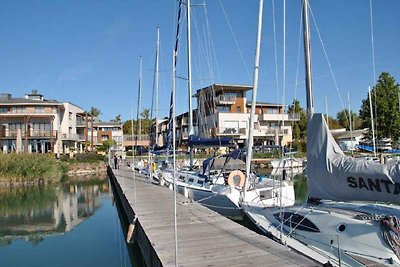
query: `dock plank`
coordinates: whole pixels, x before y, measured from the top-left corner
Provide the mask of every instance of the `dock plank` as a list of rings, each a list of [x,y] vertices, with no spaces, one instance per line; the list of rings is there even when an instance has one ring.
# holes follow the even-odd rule
[[[315,262],[296,253],[283,246],[240,225],[197,203],[191,203],[183,196],[178,194],[177,200],[178,266],[227,266],[231,267],[242,266],[318,266]],[[173,203],[173,191],[168,188],[159,186],[151,183],[143,175],[136,173],[134,180],[133,172],[125,167],[124,169],[112,170],[113,174],[123,193],[121,197],[125,198],[136,215],[141,228],[148,239],[151,247],[157,255],[161,266],[175,266],[175,249]],[[154,263],[155,259],[144,259],[150,263]],[[150,247],[147,243],[144,247]]]

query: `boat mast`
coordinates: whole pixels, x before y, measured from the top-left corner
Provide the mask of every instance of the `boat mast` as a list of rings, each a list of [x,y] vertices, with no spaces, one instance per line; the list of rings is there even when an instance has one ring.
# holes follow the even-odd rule
[[[370,108],[371,120],[371,124],[373,139],[372,138],[373,144],[374,155],[376,158],[376,141],[375,137],[374,122],[373,110],[371,96],[371,91],[369,86],[368,91],[369,100]]]
[[[155,99],[155,139],[155,143],[157,143],[158,137],[158,121],[157,123],[158,115],[158,88],[159,82],[158,84],[159,68],[159,40],[160,36],[159,27],[157,27],[157,38],[156,57],[155,76],[155,94],[156,92]]]
[[[312,79],[311,56],[311,49],[310,36],[309,21],[308,4],[308,0],[303,0],[303,33],[304,45],[305,61],[306,83],[307,106],[307,114],[309,119],[314,112],[313,96],[312,87]]]
[[[250,172],[251,163],[252,157],[253,143],[254,121],[255,109],[257,94],[258,85],[259,67],[260,46],[261,40],[262,25],[263,7],[263,0],[260,0],[259,3],[258,29],[257,32],[257,40],[255,58],[254,71],[253,82],[252,101],[250,115],[249,131],[247,151],[246,160],[246,177],[245,182],[243,187],[244,189],[242,197],[242,202],[245,198],[245,196],[247,189],[247,184]]]
[[[353,135],[352,120],[352,114],[350,100],[350,93],[348,90],[348,101],[349,107],[348,111],[349,115],[349,127],[351,142],[351,147],[352,145],[351,153],[353,157],[354,149]]]
[[[137,112],[138,130],[138,135],[136,139],[136,146],[138,145],[137,141],[141,136],[141,122],[140,118],[141,102],[142,83],[142,56],[140,56],[140,72],[139,81],[138,98],[138,105]]]
[[[187,16],[187,57],[188,63],[187,61],[188,67],[187,65],[188,73],[188,92],[189,110],[188,114],[189,118],[189,136],[193,135],[194,133],[193,126],[192,93],[192,79],[191,58],[191,6],[190,0],[187,0],[186,4]],[[194,148],[190,147],[190,169],[192,168],[193,164],[193,149]]]

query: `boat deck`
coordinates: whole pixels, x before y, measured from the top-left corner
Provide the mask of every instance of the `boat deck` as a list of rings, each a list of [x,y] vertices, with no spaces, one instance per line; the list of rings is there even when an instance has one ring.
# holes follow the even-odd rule
[[[170,189],[153,184],[146,179],[143,175],[136,173],[134,178],[133,172],[126,167],[122,169],[114,169],[108,168],[109,175],[116,193],[115,197],[127,204],[122,206],[130,223],[135,224],[134,238],[140,247],[147,266],[278,266],[318,266],[315,262],[290,250],[286,247],[254,232],[241,225],[230,220],[208,209],[197,203],[191,203],[181,195],[177,194],[177,210],[178,264],[175,263],[174,215],[173,204],[173,193]],[[132,213],[136,214],[138,220],[133,223]]]

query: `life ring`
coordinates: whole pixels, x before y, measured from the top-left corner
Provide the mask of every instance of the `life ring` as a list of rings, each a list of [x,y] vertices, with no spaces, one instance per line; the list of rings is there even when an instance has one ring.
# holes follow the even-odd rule
[[[230,173],[227,181],[228,185],[233,186],[237,186],[235,187],[241,188],[244,186],[245,180],[245,176],[243,172],[239,170],[235,170],[231,172]],[[239,182],[237,182],[237,178],[235,177],[239,177]]]

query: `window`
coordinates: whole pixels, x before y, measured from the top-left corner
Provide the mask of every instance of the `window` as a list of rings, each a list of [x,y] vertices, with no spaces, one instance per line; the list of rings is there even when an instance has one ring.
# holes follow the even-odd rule
[[[37,114],[38,113],[45,113],[45,108],[42,106],[37,107],[35,109]]]
[[[108,135],[102,135],[101,137],[102,141],[105,141],[109,139]]]
[[[306,218],[301,215],[291,212],[286,212],[285,211],[283,221],[284,219],[284,224],[292,229],[294,228],[298,230],[310,232],[320,232],[320,231],[315,224],[313,224],[310,220]],[[279,222],[280,220],[279,212],[274,214],[274,216]]]
[[[241,112],[241,108],[239,107],[236,108],[237,113],[240,113]]]
[[[228,106],[217,106],[218,112],[225,113],[231,112],[230,111],[230,107]]]
[[[13,107],[12,109],[12,113],[16,113],[20,114],[21,113],[25,113],[25,109],[27,108],[23,107]]]
[[[278,110],[279,109],[275,108],[268,107],[267,110],[267,114],[278,114]]]
[[[69,112],[69,120],[72,120],[73,118],[73,117],[72,114],[73,116],[72,112]]]
[[[7,113],[8,112],[8,108],[0,108],[0,113]]]

